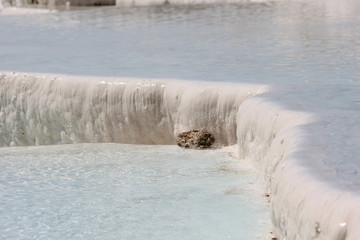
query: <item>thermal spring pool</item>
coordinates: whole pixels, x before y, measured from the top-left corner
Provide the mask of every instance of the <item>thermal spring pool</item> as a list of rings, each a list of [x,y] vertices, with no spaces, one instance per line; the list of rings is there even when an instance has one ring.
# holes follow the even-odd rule
[[[158,5],[150,1],[132,1],[133,5],[155,5],[149,6],[82,8],[30,9],[10,8],[5,0],[0,14],[0,138],[2,171],[1,176],[1,238],[48,238],[85,238],[101,236],[105,238],[172,239],[225,239],[229,237],[242,240],[262,238],[271,231],[275,238],[282,240],[360,240],[360,202],[360,3],[355,0],[231,0],[231,4],[212,4],[215,0],[169,0],[169,4]],[[162,145],[174,145],[176,134],[196,128],[205,128],[215,135],[217,150],[195,152]],[[224,156],[220,147],[233,146],[238,160]],[[146,144],[150,146],[120,145],[114,144]],[[246,169],[236,164],[243,164],[257,170]]]
[[[113,144],[77,144],[53,146],[5,148],[0,149],[0,164],[2,171],[0,177],[1,196],[0,201],[0,239],[7,239],[190,239],[264,239],[264,235],[269,228],[266,200],[256,184],[253,170],[239,163],[237,159],[231,157],[223,150],[198,151],[181,149],[176,146],[156,146]]]

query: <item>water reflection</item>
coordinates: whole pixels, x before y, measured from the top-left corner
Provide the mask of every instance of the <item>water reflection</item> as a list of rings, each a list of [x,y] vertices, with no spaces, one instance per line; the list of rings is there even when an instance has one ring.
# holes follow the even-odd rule
[[[51,72],[71,74],[146,77],[163,77],[226,81],[271,83],[342,82],[358,82],[360,78],[359,65],[360,24],[359,5],[348,1],[331,1],[310,2],[302,1],[276,1],[245,3],[222,5],[185,5],[120,8],[110,7],[65,11],[45,15],[4,17],[0,18],[0,29],[4,37],[0,41],[0,70],[40,72]],[[18,36],[24,39],[18,41]]]

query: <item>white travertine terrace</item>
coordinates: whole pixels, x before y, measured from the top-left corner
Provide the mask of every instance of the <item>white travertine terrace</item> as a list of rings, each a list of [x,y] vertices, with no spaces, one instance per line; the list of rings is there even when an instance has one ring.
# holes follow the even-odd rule
[[[325,164],[324,159],[331,157],[316,141],[323,141],[331,147],[331,143],[316,125],[319,120],[312,114],[292,111],[283,107],[281,103],[272,100],[267,86],[256,85],[225,84],[171,80],[158,80],[57,76],[29,74],[0,73],[0,147],[28,145],[65,144],[87,142],[110,142],[144,144],[174,144],[176,134],[191,129],[203,127],[214,133],[218,146],[237,145],[240,157],[254,165],[263,177],[266,190],[271,195],[271,214],[274,227],[274,233],[279,239],[296,240],[360,240],[360,202],[358,184],[344,181],[337,174],[337,168]],[[340,162],[344,159],[334,159]]]
[[[1,126],[0,146],[36,145],[70,143],[91,142],[109,142],[147,144],[174,144],[176,135],[181,132],[195,128],[204,127],[210,131],[214,132],[218,143],[222,145],[232,145],[236,143],[236,116],[240,103],[251,96],[266,91],[266,87],[258,85],[242,85],[235,87],[231,84],[223,87],[219,84],[195,83],[175,81],[136,79],[121,79],[61,76],[46,76],[22,74],[1,74],[0,81],[2,90],[0,94],[1,98],[0,118]]]

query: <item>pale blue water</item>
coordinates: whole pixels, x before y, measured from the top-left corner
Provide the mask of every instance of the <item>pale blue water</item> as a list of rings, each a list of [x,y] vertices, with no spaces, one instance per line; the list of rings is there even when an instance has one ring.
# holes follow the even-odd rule
[[[348,108],[355,110],[360,108],[357,94],[360,90],[360,4],[355,1],[276,1],[261,3],[244,3],[224,5],[162,6],[122,8],[113,7],[88,9],[81,11],[60,11],[56,13],[32,15],[10,16],[0,16],[0,70],[7,71],[40,72],[82,75],[157,78],[169,78],[250,83],[263,83],[282,88],[296,93],[295,102],[288,100],[290,107],[300,110],[317,112],[325,106],[327,110]],[[299,99],[312,99],[307,103],[298,104]]]
[[[271,84],[275,86],[270,98],[279,100],[291,109],[316,113],[320,120],[313,129],[323,128],[324,136],[328,135],[332,144],[321,146],[327,154],[334,157],[335,161],[326,164],[339,165],[338,159],[352,159],[359,155],[356,145],[359,126],[360,60],[360,16],[358,3],[345,4],[340,7],[322,2],[282,1],[268,3],[247,3],[231,5],[172,6],[121,8],[99,8],[80,11],[62,11],[45,15],[0,16],[0,71],[44,72],[81,75],[179,78],[212,81],[222,81]],[[0,161],[7,169],[1,174],[2,194],[0,236],[4,238],[87,239],[91,236],[96,239],[118,239],[119,234],[125,239],[227,239],[228,235],[239,239],[256,239],[254,235],[260,235],[266,231],[265,225],[255,225],[260,221],[268,221],[264,201],[252,210],[256,197],[249,202],[246,194],[225,194],[235,186],[244,186],[242,173],[217,171],[222,160],[207,153],[198,157],[198,153],[183,153],[169,154],[173,149],[159,147],[124,147],[122,152],[128,157],[121,160],[124,166],[114,162],[120,156],[114,147],[102,154],[90,149],[65,146],[57,148],[48,147],[17,150],[1,157]],[[126,176],[125,168],[135,180],[128,181],[128,188],[116,188],[119,177]],[[138,159],[141,171],[133,163],[127,164],[128,159]],[[323,156],[322,152],[309,151],[309,155]],[[104,155],[109,156],[104,164],[98,165],[99,158],[104,162]],[[192,195],[195,187],[197,192],[205,195]],[[169,185],[162,186],[163,178]],[[197,167],[203,164],[199,175]],[[188,165],[182,166],[184,157]],[[169,161],[161,162],[169,155]],[[59,176],[53,176],[53,168]],[[147,176],[154,181],[147,182]],[[178,181],[186,184],[180,187]],[[186,172],[194,172],[190,177]]]
[[[70,11],[39,15],[15,16],[0,16],[0,70],[34,72],[46,72],[84,75],[182,78],[212,81],[222,81],[276,83],[338,83],[359,82],[360,27],[359,6],[355,2],[341,7],[313,2],[276,1],[269,3],[245,3],[234,5],[159,6],[126,8],[99,8],[82,11]]]
[[[268,219],[266,201],[257,185],[253,170],[240,164],[238,160],[228,156],[226,152],[217,150],[207,151],[184,150],[174,146],[152,146],[109,144],[81,144],[40,147],[0,148],[0,190],[0,239],[161,239],[262,239],[268,228]]]

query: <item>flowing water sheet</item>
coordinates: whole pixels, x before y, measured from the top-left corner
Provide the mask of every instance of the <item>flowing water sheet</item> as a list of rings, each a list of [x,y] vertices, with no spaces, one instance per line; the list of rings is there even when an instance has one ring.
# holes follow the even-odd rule
[[[360,208],[359,203],[360,140],[359,63],[359,4],[355,1],[318,1],[281,1],[251,2],[229,5],[168,6],[135,8],[101,8],[88,11],[69,11],[33,16],[0,16],[2,36],[0,42],[1,69],[5,71],[44,72],[59,73],[54,75],[2,73],[1,82],[1,146],[8,146],[92,142],[113,142],[162,144],[173,143],[176,133],[204,125],[215,133],[221,145],[236,144],[241,159],[250,163],[259,170],[271,199],[271,216],[274,233],[278,238],[295,240],[312,239],[322,240],[359,239]],[[181,78],[223,82],[218,83],[148,79],[153,78]],[[63,76],[57,74],[106,76],[130,76],[135,78],[126,80],[118,78]]]

